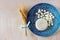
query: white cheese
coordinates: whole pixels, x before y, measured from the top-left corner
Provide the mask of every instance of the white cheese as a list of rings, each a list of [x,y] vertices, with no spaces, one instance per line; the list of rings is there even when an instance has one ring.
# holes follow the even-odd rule
[[[35,23],[35,25],[37,29],[42,31],[47,29],[48,25],[47,21],[45,19],[41,18],[42,19],[38,19]]]

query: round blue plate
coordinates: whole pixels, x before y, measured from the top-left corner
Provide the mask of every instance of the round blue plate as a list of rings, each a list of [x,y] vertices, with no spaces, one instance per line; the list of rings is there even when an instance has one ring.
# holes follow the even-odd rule
[[[60,15],[58,11],[53,5],[46,3],[40,3],[32,7],[28,13],[27,18],[27,24],[30,20],[30,25],[29,23],[28,27],[31,31],[33,33],[39,36],[49,36],[55,33],[59,27],[60,23],[60,18],[59,20],[60,16]],[[55,17],[54,21],[54,25],[49,28],[48,28],[44,31],[40,31],[36,29],[35,24],[36,20],[38,19],[35,13],[39,10],[37,9],[44,9],[52,13]]]

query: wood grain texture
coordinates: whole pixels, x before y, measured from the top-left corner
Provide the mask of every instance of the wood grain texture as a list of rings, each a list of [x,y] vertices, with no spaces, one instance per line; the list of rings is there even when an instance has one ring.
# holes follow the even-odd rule
[[[60,40],[60,29],[53,35],[48,37],[44,37],[38,36],[34,34],[30,31],[29,30],[28,28],[28,37],[25,37],[24,34],[23,30],[20,30],[17,28],[21,26],[19,25],[22,24],[22,18],[19,14],[18,10],[23,4],[24,2],[25,7],[26,5],[29,11],[31,7],[38,3],[40,3],[44,2],[49,3],[53,5],[60,11],[60,7],[59,3],[60,5],[60,0],[0,0],[0,40]],[[20,24],[17,24],[19,23],[20,21]]]

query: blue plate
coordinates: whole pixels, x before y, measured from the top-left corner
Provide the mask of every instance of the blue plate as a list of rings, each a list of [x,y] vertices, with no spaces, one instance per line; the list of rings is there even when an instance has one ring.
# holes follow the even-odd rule
[[[28,13],[27,18],[27,24],[30,20],[30,25],[29,23],[28,27],[31,31],[33,33],[39,36],[49,36],[55,33],[59,27],[60,23],[60,18],[59,20],[60,16],[60,15],[58,11],[53,5],[46,3],[40,3],[32,7]],[[46,30],[44,31],[40,31],[36,29],[35,24],[36,20],[38,19],[35,13],[39,10],[37,9],[44,9],[52,13],[55,17],[54,21],[54,25]]]

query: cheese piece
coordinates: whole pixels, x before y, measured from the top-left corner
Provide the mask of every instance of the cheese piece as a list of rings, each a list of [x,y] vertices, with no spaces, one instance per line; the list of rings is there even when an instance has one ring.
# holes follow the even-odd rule
[[[42,18],[38,19],[35,23],[36,28],[41,31],[46,30],[48,26],[48,24],[46,20]]]

